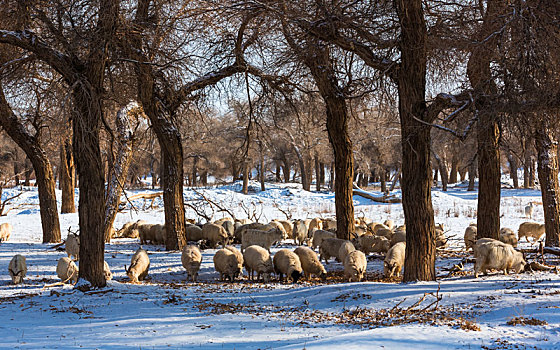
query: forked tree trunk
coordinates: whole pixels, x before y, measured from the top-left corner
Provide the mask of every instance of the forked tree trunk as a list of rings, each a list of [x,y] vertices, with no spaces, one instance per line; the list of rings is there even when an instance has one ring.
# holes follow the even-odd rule
[[[75,169],[71,138],[67,138],[60,146],[60,178],[59,178],[61,193],[62,191],[61,213],[76,213],[74,198]]]
[[[560,245],[560,201],[558,175],[557,143],[554,139],[553,133],[548,121],[545,121],[538,126],[535,133],[535,143],[537,151],[538,161],[538,173],[541,190],[545,220],[546,246],[557,247]]]
[[[36,181],[38,188],[41,221],[43,232],[43,243],[57,243],[61,241],[61,234],[57,209],[54,177],[51,165],[44,150],[35,136],[30,135],[24,126],[13,112],[5,98],[2,87],[0,85],[0,124],[13,141],[23,150],[31,161],[36,174]]]
[[[400,45],[401,57],[400,72],[398,76],[399,112],[401,124],[402,166],[402,199],[406,225],[406,250],[403,282],[422,280],[426,281],[435,280],[435,259],[436,255],[434,217],[431,199],[431,166],[430,161],[431,127],[419,122],[413,118],[425,118],[426,114],[425,89],[426,83],[426,40],[427,34],[421,0],[395,0],[401,31],[401,41]]]

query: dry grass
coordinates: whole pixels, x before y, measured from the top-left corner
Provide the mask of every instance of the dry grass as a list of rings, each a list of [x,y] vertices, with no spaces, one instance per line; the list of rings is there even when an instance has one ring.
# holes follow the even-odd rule
[[[506,323],[507,325],[516,326],[520,325],[522,326],[526,325],[539,326],[547,325],[548,324],[546,321],[533,318],[519,317],[515,317],[511,319]]]

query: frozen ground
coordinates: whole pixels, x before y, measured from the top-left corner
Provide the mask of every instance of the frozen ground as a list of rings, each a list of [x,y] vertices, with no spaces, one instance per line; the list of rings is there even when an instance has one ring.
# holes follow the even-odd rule
[[[66,254],[41,243],[41,229],[36,190],[27,191],[10,204],[13,208],[0,222],[10,222],[15,227],[10,241],[0,244],[0,348],[143,348],[311,349],[354,348],[393,349],[560,349],[560,277],[554,273],[528,273],[506,276],[496,273],[475,280],[472,275],[472,264],[467,264],[465,271],[447,277],[446,269],[467,256],[462,250],[462,237],[465,227],[476,219],[476,193],[459,186],[446,192],[434,190],[433,199],[436,221],[446,225],[450,246],[437,259],[438,282],[405,284],[382,280],[382,259],[372,256],[368,263],[367,283],[344,283],[341,278],[342,264],[330,263],[327,268],[331,275],[325,284],[316,280],[295,285],[251,283],[245,280],[232,284],[219,282],[211,260],[215,250],[204,250],[199,283],[187,283],[178,252],[165,252],[161,246],[146,246],[151,258],[150,278],[146,283],[135,285],[128,283],[123,267],[140,244],[137,239],[119,239],[106,246],[106,259],[116,276],[106,289],[83,293],[68,286],[48,286],[58,281],[55,271],[56,261]],[[296,218],[333,216],[335,199],[332,193],[305,192],[293,185],[269,185],[266,192],[256,191],[248,196],[238,194],[239,185],[193,191],[185,189],[185,197],[190,206],[186,217],[195,218],[194,209],[216,219],[229,214],[219,211],[219,207],[228,208],[238,217],[254,216],[262,222],[291,215]],[[503,189],[502,194],[502,226],[516,229],[523,220],[523,208],[530,201],[541,202],[539,191]],[[400,225],[404,220],[401,204],[377,204],[355,196],[356,214],[380,221],[390,218]],[[115,228],[131,220],[143,219],[153,223],[163,223],[162,200],[156,200],[153,209],[141,199],[132,201],[136,210],[127,210],[117,216]],[[28,276],[24,286],[11,286],[7,268],[8,262],[16,252],[27,256]],[[73,232],[77,228],[77,214],[60,215],[64,239],[69,226]],[[543,221],[542,205],[535,209],[534,221]],[[531,320],[532,325],[512,325],[512,320]],[[16,193],[16,189],[4,189],[3,199]],[[201,199],[201,195],[215,203],[212,207]],[[282,246],[291,248],[292,242],[287,240]],[[551,256],[547,263],[558,264]]]

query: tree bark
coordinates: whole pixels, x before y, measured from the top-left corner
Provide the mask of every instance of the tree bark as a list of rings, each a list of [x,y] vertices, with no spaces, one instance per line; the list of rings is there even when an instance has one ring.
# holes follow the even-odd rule
[[[386,193],[387,191],[386,180],[386,172],[383,168],[380,172],[380,181],[381,191],[382,193]]]
[[[314,158],[315,170],[316,186],[316,190],[318,193],[321,189],[320,174],[320,164],[319,157],[317,153],[315,153]]]
[[[519,188],[519,181],[517,171],[518,167],[517,160],[511,153],[512,152],[508,152],[507,157],[509,165],[510,171],[510,178],[511,176],[513,182],[513,186],[515,189]]]
[[[420,280],[425,281],[435,280],[435,259],[436,255],[434,217],[431,199],[431,167],[430,163],[431,127],[414,119],[416,118],[426,118],[426,104],[425,97],[427,60],[426,55],[426,43],[427,33],[421,0],[396,0],[395,3],[401,29],[401,39],[400,43],[401,59],[400,71],[398,75],[399,111],[401,124],[402,166],[402,199],[406,225],[406,254],[403,278],[403,282],[416,281]]]
[[[553,247],[558,247],[560,244],[560,201],[558,177],[557,141],[554,140],[552,129],[549,121],[544,121],[536,128],[535,135],[535,145],[537,150],[538,160],[538,174],[541,190],[545,220],[546,246]]]
[[[61,213],[76,213],[74,198],[75,169],[71,138],[67,138],[60,146],[60,176],[59,181],[62,194]]]
[[[275,181],[277,182],[281,182],[281,167],[279,162],[277,160],[275,163],[276,167],[275,176]]]
[[[191,185],[192,187],[196,187],[197,185],[197,178],[198,168],[197,169],[198,162],[198,158],[199,158],[196,154],[193,158],[193,162],[191,176]]]
[[[451,170],[449,176],[448,182],[451,184],[453,184],[457,183],[458,163],[458,159],[455,153],[452,155],[451,166]]]
[[[105,201],[105,218],[103,231],[104,231],[105,242],[110,242],[114,222],[120,203],[120,199],[128,174],[129,167],[132,160],[133,146],[134,141],[132,129],[130,125],[130,116],[141,112],[139,107],[136,103],[132,103],[123,108],[117,113],[116,124],[117,133],[118,137],[116,141],[118,143],[116,160],[115,158],[110,172]]]
[[[61,241],[61,234],[56,201],[54,176],[51,165],[44,150],[41,146],[36,136],[31,136],[24,126],[13,112],[5,98],[2,86],[0,84],[0,124],[13,141],[23,150],[31,161],[36,175],[36,181],[38,188],[41,221],[43,233],[43,243],[57,243]]]
[[[261,191],[265,191],[266,190],[265,183],[265,166],[264,157],[264,153],[261,149],[260,156],[260,165],[259,178],[261,187]]]
[[[500,164],[498,118],[492,110],[491,96],[496,95],[497,87],[492,79],[491,62],[496,53],[498,36],[490,34],[497,32],[505,20],[501,14],[507,5],[505,0],[489,1],[482,25],[477,35],[478,44],[473,47],[467,66],[467,75],[476,94],[475,104],[479,117],[477,125],[478,158],[479,166],[479,182],[477,220],[477,237],[498,239],[500,227],[500,211],[501,179]]]
[[[243,167],[243,178],[242,193],[246,195],[248,194],[248,190],[249,174],[250,169],[248,160],[244,160]]]
[[[475,182],[477,175],[478,162],[477,161],[478,156],[476,154],[475,156],[469,165],[468,171],[469,177],[469,183],[467,191],[474,191],[475,189]]]

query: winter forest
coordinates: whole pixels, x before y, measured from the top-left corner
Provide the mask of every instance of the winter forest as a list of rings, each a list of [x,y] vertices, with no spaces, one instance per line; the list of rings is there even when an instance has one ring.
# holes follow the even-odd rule
[[[1,348],[194,348],[265,349],[383,348],[398,349],[558,349],[560,345],[560,206],[558,152],[560,100],[560,2],[540,0],[217,1],[5,0],[0,2],[0,290]]]

